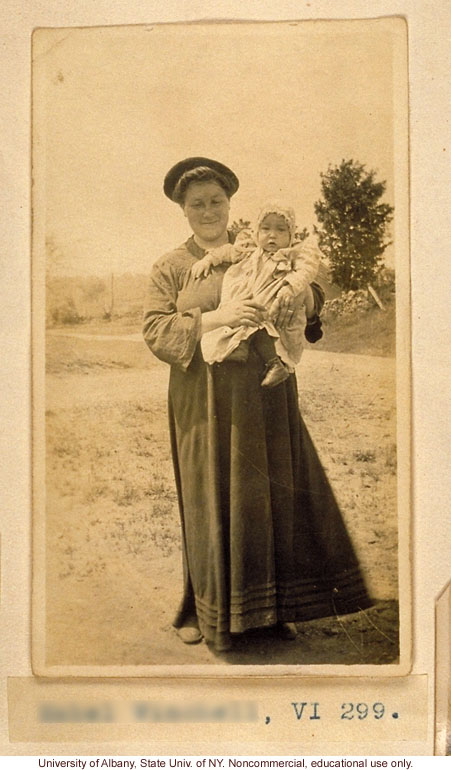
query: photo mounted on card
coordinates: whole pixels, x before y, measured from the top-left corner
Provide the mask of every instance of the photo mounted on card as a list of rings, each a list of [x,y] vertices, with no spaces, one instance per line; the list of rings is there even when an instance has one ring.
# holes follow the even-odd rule
[[[407,32],[402,18],[357,21],[165,24],[115,27],[39,29],[33,33],[33,635],[33,673],[48,676],[376,675],[399,676],[410,671],[411,624],[410,557],[410,373],[408,195]]]

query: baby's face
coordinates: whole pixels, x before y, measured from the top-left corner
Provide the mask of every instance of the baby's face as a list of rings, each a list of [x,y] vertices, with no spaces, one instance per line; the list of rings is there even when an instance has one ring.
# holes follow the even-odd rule
[[[265,251],[273,253],[282,248],[287,248],[290,244],[290,233],[288,225],[284,217],[274,213],[264,217],[258,229],[257,238],[258,245]]]

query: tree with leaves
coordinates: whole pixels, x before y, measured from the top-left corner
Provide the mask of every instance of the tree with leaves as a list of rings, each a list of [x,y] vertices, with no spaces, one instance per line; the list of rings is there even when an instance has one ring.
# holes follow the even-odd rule
[[[305,240],[309,237],[309,232],[308,230],[305,226],[302,231],[296,231],[294,235],[294,242],[297,243],[303,242]]]
[[[366,171],[365,166],[353,160],[343,160],[340,165],[328,168],[327,172],[321,174],[321,184],[322,198],[315,203],[314,208],[320,226],[314,228],[318,238],[319,247],[329,261],[332,281],[346,291],[367,287],[374,279],[378,270],[382,265],[382,256],[390,241],[386,241],[388,224],[393,220],[393,206],[379,202],[386,189],[386,181],[376,181],[376,171]]]
[[[251,228],[251,224],[249,220],[243,220],[241,217],[238,221],[234,220],[230,226],[229,224],[228,230],[232,232],[236,236],[240,232]]]

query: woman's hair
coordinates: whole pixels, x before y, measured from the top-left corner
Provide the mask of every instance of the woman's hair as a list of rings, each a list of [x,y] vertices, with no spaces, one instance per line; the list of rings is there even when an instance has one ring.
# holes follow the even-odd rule
[[[213,181],[221,186],[228,198],[230,198],[234,191],[231,186],[230,181],[226,176],[215,170],[206,166],[200,166],[187,171],[181,176],[176,185],[171,199],[183,206],[184,205],[186,192],[191,183],[208,182]]]

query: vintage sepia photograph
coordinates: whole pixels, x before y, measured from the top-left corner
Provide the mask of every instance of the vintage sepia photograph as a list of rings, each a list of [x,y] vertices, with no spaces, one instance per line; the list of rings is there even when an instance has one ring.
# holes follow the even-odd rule
[[[33,35],[32,157],[33,471],[33,671],[44,676],[148,676],[162,671],[166,674],[298,672],[308,675],[399,675],[409,672],[411,651],[410,528],[410,339],[408,207],[407,30],[402,18],[375,20],[180,24],[36,29]]]

